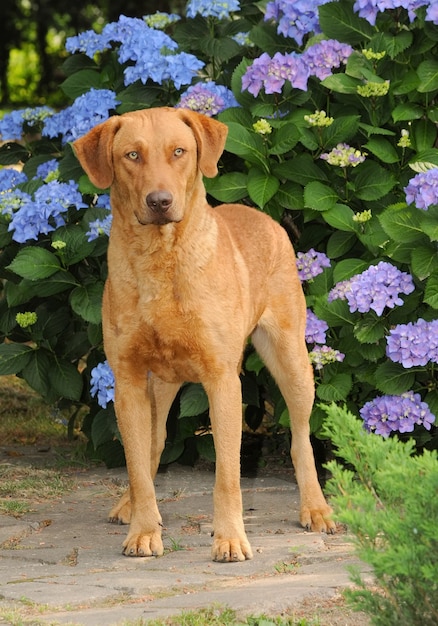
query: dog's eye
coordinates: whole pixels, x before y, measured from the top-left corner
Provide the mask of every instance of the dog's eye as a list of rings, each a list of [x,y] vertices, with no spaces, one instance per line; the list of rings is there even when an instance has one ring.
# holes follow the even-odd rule
[[[183,148],[176,148],[174,151],[174,156],[179,157],[183,155],[185,151]]]
[[[131,160],[138,160],[139,156],[137,151],[131,151],[127,154],[127,158]]]

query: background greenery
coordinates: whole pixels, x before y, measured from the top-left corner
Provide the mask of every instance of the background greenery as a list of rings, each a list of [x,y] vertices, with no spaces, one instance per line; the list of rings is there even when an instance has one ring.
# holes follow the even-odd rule
[[[314,248],[330,257],[331,267],[304,284],[308,305],[329,327],[326,344],[346,355],[343,362],[333,362],[316,371],[318,402],[346,404],[357,417],[363,404],[380,394],[400,394],[414,389],[438,415],[438,384],[434,364],[407,369],[385,357],[386,337],[392,326],[422,319],[436,319],[438,304],[438,205],[423,211],[406,204],[403,188],[416,173],[438,165],[437,133],[438,107],[438,28],[424,20],[424,8],[411,24],[405,10],[380,14],[375,28],[353,12],[353,0],[342,0],[319,7],[322,36],[350,44],[355,50],[344,67],[322,81],[311,76],[306,92],[286,84],[280,94],[253,96],[241,88],[242,77],[252,60],[264,52],[300,52],[323,37],[307,37],[303,46],[277,33],[275,25],[264,21],[259,5],[243,1],[241,12],[230,21],[205,18],[183,19],[168,29],[181,51],[191,52],[206,63],[201,78],[231,87],[240,107],[227,109],[217,117],[230,127],[225,152],[220,163],[221,177],[206,182],[211,203],[239,201],[259,207],[284,225],[297,252]],[[84,175],[69,145],[32,136],[23,143],[10,143],[0,149],[1,165],[23,164],[30,179],[40,164],[56,156],[62,180],[78,180],[87,209],[69,208],[67,225],[22,246],[12,240],[7,215],[0,216],[0,273],[3,289],[0,305],[0,338],[7,340],[1,348],[0,374],[19,374],[49,402],[70,409],[70,430],[81,407],[90,407],[83,427],[90,440],[90,448],[110,466],[124,462],[112,404],[103,410],[89,394],[90,370],[103,360],[100,305],[106,270],[106,236],[88,243],[85,235],[92,220],[103,216],[105,210],[94,207],[96,190]],[[177,104],[181,93],[173,84],[135,83],[125,88],[122,67],[113,50],[91,59],[81,54],[67,56],[60,70],[65,78],[60,87],[61,98],[70,103],[92,88],[114,90],[118,98],[117,113],[153,106]],[[382,313],[351,313],[345,300],[328,301],[328,292],[336,285],[380,261],[387,261],[414,277],[415,291],[403,298],[404,304]],[[186,385],[172,408],[163,463],[178,459],[192,461],[199,455],[214,459],[205,394],[199,385]],[[270,430],[286,429],[289,422],[284,401],[266,369],[249,345],[242,373],[245,422],[252,431],[268,420]],[[354,168],[333,166],[319,157],[344,141],[366,154],[366,160]],[[435,426],[430,432],[420,426],[404,437],[413,437],[419,447],[436,448],[438,440]],[[317,403],[311,421],[313,434],[323,439],[324,409]],[[335,120],[327,127],[312,126],[305,118],[322,109]],[[389,81],[389,88],[381,95],[360,95],[357,87]],[[23,329],[17,322],[16,314],[36,311],[38,322]],[[253,124],[267,118],[273,133],[260,136]],[[249,42],[242,47],[232,39],[237,32],[249,32]],[[398,144],[406,129],[411,140],[408,147]],[[368,59],[363,50],[386,54]],[[64,248],[52,248],[52,241],[63,241]],[[367,213],[369,219],[359,222],[354,216]],[[31,191],[43,181],[22,186]],[[100,25],[105,16],[92,16]]]

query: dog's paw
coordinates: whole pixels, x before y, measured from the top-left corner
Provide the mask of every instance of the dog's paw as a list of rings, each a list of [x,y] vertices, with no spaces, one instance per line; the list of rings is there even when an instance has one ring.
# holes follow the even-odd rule
[[[108,520],[112,523],[125,524],[129,524],[131,519],[131,506],[129,488],[122,496],[119,501],[111,510],[109,514]]]
[[[212,557],[213,561],[222,562],[237,562],[252,559],[252,550],[246,536],[229,539],[215,535],[212,550]]]
[[[334,534],[336,531],[336,525],[332,518],[332,509],[326,504],[318,508],[312,508],[302,507],[300,514],[300,520],[301,524],[306,530],[316,532],[324,532],[328,534]]]
[[[125,556],[136,557],[149,557],[153,556],[155,557],[162,556],[164,551],[161,535],[161,530],[157,531],[138,533],[129,533],[123,544],[123,553]]]

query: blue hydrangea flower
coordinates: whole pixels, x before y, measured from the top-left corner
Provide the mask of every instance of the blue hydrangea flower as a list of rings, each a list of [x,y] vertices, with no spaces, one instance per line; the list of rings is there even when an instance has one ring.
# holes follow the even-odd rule
[[[315,313],[311,310],[307,308],[307,314],[305,334],[305,338],[307,343],[312,344],[325,344],[326,340],[326,333],[328,329],[328,326],[326,322],[317,317]]]
[[[198,14],[204,17],[215,17],[219,19],[227,19],[230,17],[230,13],[240,11],[240,3],[236,0],[189,0],[186,7],[186,17],[193,18]]]
[[[318,7],[330,1],[331,0],[271,0],[266,7],[265,20],[273,20],[278,23],[277,32],[283,36],[293,38],[301,46],[304,36],[310,33],[320,33]]]
[[[345,65],[349,57],[353,52],[353,48],[348,44],[337,42],[339,41],[331,39],[321,41],[307,48],[302,55],[302,59],[308,67],[310,75],[315,76],[319,79],[323,80],[332,74],[332,68],[338,68],[343,64]]]
[[[403,8],[407,9],[410,21],[412,22],[416,16],[415,11],[420,7],[429,4],[430,0],[356,0],[356,1],[352,9],[359,14],[359,16],[367,20],[371,25],[375,25],[377,14],[384,11],[399,8]]]
[[[423,210],[427,210],[432,205],[438,204],[438,168],[433,168],[418,174],[410,180],[408,185],[404,189],[406,196],[406,200],[407,204],[415,204],[416,207]]]
[[[12,168],[2,168],[0,171],[0,193],[11,191],[18,185],[27,181],[27,176],[23,172],[16,170]]]
[[[83,53],[90,58],[94,58],[95,54],[106,50],[110,48],[111,44],[107,37],[103,33],[99,34],[92,30],[87,30],[75,36],[68,37],[66,40],[65,47],[66,51],[72,54],[76,52],[80,52]]]
[[[34,130],[38,132],[42,122],[55,113],[54,110],[46,106],[29,108],[22,110],[16,110],[4,115],[0,122],[0,135],[3,141],[7,141],[20,140],[25,132]]]
[[[239,105],[234,96],[231,90],[224,86],[218,85],[213,81],[207,81],[190,86],[181,96],[179,103],[176,106],[176,108],[185,108],[210,116],[216,115],[226,109],[232,107],[238,107]]]
[[[107,210],[110,213],[102,219],[97,219],[89,223],[89,229],[86,234],[88,241],[92,241],[103,235],[109,236],[111,228],[112,220],[110,201],[110,196],[107,194],[102,194],[98,196],[95,206],[98,208],[102,208]]]
[[[30,195],[18,189],[14,189],[10,191],[5,191],[0,194],[0,212],[4,215],[11,219],[16,211],[17,211],[28,202],[31,202],[32,199]]]
[[[401,271],[391,264],[382,261],[350,279],[348,286],[344,283],[343,288],[337,297],[344,296],[348,303],[350,312],[368,313],[372,308],[378,316],[382,315],[385,307],[392,308],[403,305],[404,301],[400,298],[400,294],[409,295],[415,288],[411,275]],[[336,298],[332,291],[330,296],[332,300]]]
[[[71,106],[53,115],[45,121],[42,133],[46,137],[57,138],[60,134],[63,144],[76,139],[84,135],[96,125],[108,119],[110,115],[110,111],[114,110],[119,103],[114,92],[110,90],[93,88],[77,98]]]
[[[65,224],[64,214],[71,205],[79,209],[87,206],[82,201],[82,196],[75,182],[62,183],[55,180],[43,185],[36,190],[32,197],[27,194],[23,196],[20,207],[13,214],[8,230],[13,232],[13,239],[19,243],[23,243],[31,239],[37,240],[40,234],[47,234]]]
[[[104,362],[99,364],[91,370],[90,385],[91,397],[97,397],[98,404],[103,408],[107,408],[108,403],[114,401],[114,378],[113,373],[106,359]]]
[[[330,267],[330,260],[324,253],[316,251],[312,248],[305,253],[298,251],[296,262],[299,277],[302,282],[304,281],[311,280],[319,274],[323,272],[325,268]]]
[[[394,362],[401,363],[405,368],[409,368],[417,366],[425,366],[428,362],[438,363],[438,319],[428,322],[421,318],[414,323],[400,324],[391,329],[387,338],[387,342],[386,355]]]
[[[421,400],[421,396],[413,391],[409,391],[400,395],[385,395],[374,399],[366,403],[359,412],[364,422],[365,428],[370,432],[387,437],[393,432],[397,432],[404,433],[413,431],[416,425],[421,425],[429,431],[432,424],[435,420],[435,416],[431,412],[429,406]]]
[[[37,167],[36,174],[36,178],[40,178],[47,182],[51,179],[57,178],[59,173],[59,164],[57,159],[52,159],[41,164]]]
[[[171,14],[164,12],[157,11],[153,14],[143,16],[145,23],[151,28],[162,30],[166,28],[170,25],[180,20],[182,17],[176,14]]]

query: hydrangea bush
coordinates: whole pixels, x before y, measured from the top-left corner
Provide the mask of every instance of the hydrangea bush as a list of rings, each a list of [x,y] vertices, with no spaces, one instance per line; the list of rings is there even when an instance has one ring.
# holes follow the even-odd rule
[[[63,89],[72,105],[57,113],[46,106],[9,113],[1,119],[0,178],[0,275],[4,284],[0,304],[0,374],[19,374],[51,403],[91,407],[84,426],[95,447],[110,463],[118,436],[113,409],[113,380],[103,353],[100,306],[106,271],[106,247],[111,224],[108,194],[93,187],[75,159],[70,143],[110,116],[138,109],[164,105],[189,108],[220,119],[230,129],[218,177],[205,181],[211,203],[238,202],[254,205],[285,225],[296,251],[298,269],[309,307],[306,337],[316,377],[316,392],[319,403],[346,403],[368,430],[386,437],[394,433],[414,438],[419,446],[437,447],[435,417],[438,413],[438,249],[438,19],[436,3],[424,0],[269,1],[263,10],[258,2],[190,0],[184,16],[160,13],[142,18],[121,17],[98,32],[89,31],[67,39]],[[270,405],[276,425],[289,425],[285,404],[262,362],[249,346],[243,363],[242,382],[247,424],[256,429]],[[164,457],[169,461],[180,456],[195,433],[208,427],[206,396],[197,384],[184,387],[171,414],[178,416]],[[325,411],[316,402],[310,426],[321,437]],[[211,455],[211,441],[205,436],[195,438],[199,453]]]

